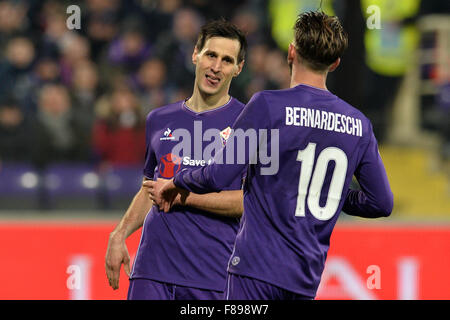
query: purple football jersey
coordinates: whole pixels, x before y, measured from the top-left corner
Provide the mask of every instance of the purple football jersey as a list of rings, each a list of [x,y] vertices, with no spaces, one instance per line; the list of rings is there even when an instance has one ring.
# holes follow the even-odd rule
[[[220,291],[224,291],[226,285],[227,267],[239,225],[239,219],[217,216],[211,213],[189,207],[175,207],[168,213],[159,210],[157,206],[153,206],[144,221],[140,243],[131,275],[132,279],[143,278],[190,287]],[[198,113],[188,108],[182,101],[153,110],[147,117],[146,130],[147,148],[144,175],[150,179],[164,178],[168,179],[184,168],[205,166],[210,158],[209,153],[214,156],[214,150],[220,150],[228,137],[232,125],[245,106],[232,97],[227,104],[215,109]],[[242,188],[244,170],[241,175],[237,175],[223,190],[238,190]],[[181,143],[186,148],[174,152]]]
[[[231,148],[236,132],[248,132],[247,137],[251,135],[251,131],[266,132],[255,146],[240,150],[247,163],[224,164],[214,163],[197,170],[186,169],[175,175],[174,182],[177,186],[197,192],[216,191],[226,187],[247,164],[248,169],[244,186],[244,211],[234,250],[229,262],[228,272],[261,280],[290,291],[314,298],[320,281],[329,247],[330,236],[340,213],[343,209],[350,214],[367,217],[389,216],[393,205],[393,197],[379,152],[370,121],[359,111],[328,91],[301,84],[290,89],[259,92],[253,96],[233,126],[233,131],[225,147],[216,157],[227,155],[227,148]],[[362,188],[358,191],[348,189],[354,175]],[[267,155],[272,155],[272,163],[267,162]]]

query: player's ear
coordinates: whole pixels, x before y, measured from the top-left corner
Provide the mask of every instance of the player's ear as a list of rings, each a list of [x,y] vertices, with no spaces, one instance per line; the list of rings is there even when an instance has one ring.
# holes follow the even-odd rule
[[[329,68],[329,72],[332,72],[333,71],[339,66],[340,62],[340,58],[338,58]]]
[[[197,57],[199,52],[198,51],[197,46],[195,46],[194,49],[192,56],[192,62],[195,66],[197,62]]]
[[[293,63],[296,57],[296,51],[295,47],[293,43],[290,43],[289,46],[288,50],[287,61],[289,65]]]
[[[238,63],[236,72],[235,72],[233,76],[236,77],[241,73],[243,68],[244,64],[245,61],[243,60],[239,63]]]

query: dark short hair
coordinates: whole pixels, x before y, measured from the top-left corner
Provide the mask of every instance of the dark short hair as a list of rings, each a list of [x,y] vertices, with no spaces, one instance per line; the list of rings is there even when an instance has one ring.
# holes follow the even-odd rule
[[[246,38],[242,31],[234,24],[223,19],[213,20],[203,25],[199,34],[198,39],[196,45],[197,50],[201,51],[205,44],[208,39],[214,37],[222,37],[231,39],[239,41],[240,45],[237,61],[239,63],[245,59],[247,48],[247,43]]]
[[[340,58],[348,46],[348,37],[338,18],[334,16],[329,16],[319,10],[312,12],[306,12],[299,15],[294,27],[295,39],[295,47],[297,52],[305,61],[312,70],[322,72],[327,70],[330,65]]]

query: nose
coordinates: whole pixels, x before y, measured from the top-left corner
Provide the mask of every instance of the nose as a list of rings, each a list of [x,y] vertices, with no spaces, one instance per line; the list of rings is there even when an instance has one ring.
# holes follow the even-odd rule
[[[221,71],[221,60],[219,59],[215,59],[211,66],[211,70],[215,73],[217,73]]]

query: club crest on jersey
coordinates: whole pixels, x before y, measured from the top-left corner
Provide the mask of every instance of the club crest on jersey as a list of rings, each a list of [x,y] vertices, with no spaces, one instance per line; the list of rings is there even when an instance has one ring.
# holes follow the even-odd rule
[[[231,128],[229,126],[220,132],[220,137],[221,135],[223,145],[227,144],[226,143],[226,142],[230,136],[231,132]]]
[[[164,136],[160,138],[161,141],[166,140],[175,140],[175,138],[172,133],[172,130],[169,128],[167,128],[164,132],[163,134]]]
[[[179,157],[171,153],[165,155],[160,158],[159,167],[159,173],[161,177],[166,178],[173,178],[174,175],[180,170],[181,166],[182,158]]]

